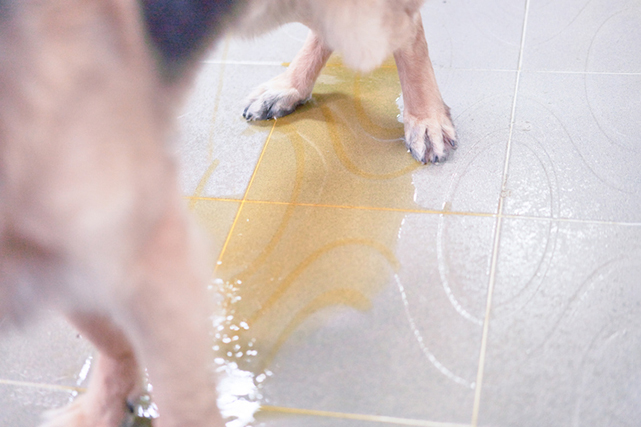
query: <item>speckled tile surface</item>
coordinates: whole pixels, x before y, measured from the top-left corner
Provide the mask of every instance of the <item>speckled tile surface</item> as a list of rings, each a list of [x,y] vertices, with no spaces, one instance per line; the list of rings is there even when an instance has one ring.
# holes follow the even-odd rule
[[[393,60],[366,76],[347,70],[333,57],[316,84],[312,101],[278,121],[248,123],[242,118],[243,100],[253,87],[283,71],[303,42],[307,29],[296,23],[254,40],[226,40],[205,60],[195,86],[179,118],[182,127],[176,151],[184,166],[181,174],[185,201],[209,232],[215,253],[211,261],[216,270],[213,283],[224,311],[216,313],[212,356],[221,376],[221,402],[230,427],[415,425],[428,427],[617,426],[639,425],[641,385],[641,177],[641,7],[636,0],[428,0],[423,9],[424,26],[439,85],[458,130],[459,148],[446,164],[420,166],[405,152],[396,102],[400,89]],[[44,320],[19,332],[4,325],[0,351],[0,426],[33,427],[41,410],[64,405],[83,386],[92,351],[61,319]]]

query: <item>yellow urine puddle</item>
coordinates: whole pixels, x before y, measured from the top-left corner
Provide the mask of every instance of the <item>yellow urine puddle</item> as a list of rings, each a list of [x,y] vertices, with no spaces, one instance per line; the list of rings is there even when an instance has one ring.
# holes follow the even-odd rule
[[[290,336],[312,315],[326,313],[326,308],[339,306],[364,311],[371,307],[372,300],[389,282],[391,274],[400,268],[394,252],[401,223],[406,213],[398,210],[416,210],[411,172],[420,166],[408,154],[402,142],[403,126],[397,121],[398,109],[395,102],[401,91],[393,61],[365,76],[349,71],[333,60],[317,82],[312,100],[289,116],[277,120],[217,264],[216,275],[223,294],[226,319],[218,330],[220,355],[242,369],[258,373],[268,368]]]

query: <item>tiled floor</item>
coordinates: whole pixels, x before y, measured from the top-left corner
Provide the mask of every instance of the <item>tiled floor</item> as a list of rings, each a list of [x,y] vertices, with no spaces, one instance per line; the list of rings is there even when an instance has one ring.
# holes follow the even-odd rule
[[[247,123],[242,119],[243,98],[254,86],[282,72],[304,40],[306,28],[293,24],[253,42],[225,41],[206,62],[180,121],[184,130],[179,152],[186,165],[183,176],[186,201],[211,233],[219,253],[215,285],[223,291],[225,316],[217,318],[217,363],[223,377],[221,402],[233,427],[247,425],[258,401],[262,406],[251,425],[271,427],[308,426],[375,427],[384,424],[426,426],[635,426],[641,424],[641,173],[636,165],[641,164],[641,2],[634,0],[428,0],[423,15],[437,77],[460,134],[460,148],[446,165],[420,166],[404,151],[396,101],[400,90],[393,61],[364,77],[348,71],[334,57],[318,81],[313,101],[277,122]],[[66,403],[85,382],[91,347],[54,315],[21,333],[8,329],[0,343],[0,426],[35,426],[41,410]]]

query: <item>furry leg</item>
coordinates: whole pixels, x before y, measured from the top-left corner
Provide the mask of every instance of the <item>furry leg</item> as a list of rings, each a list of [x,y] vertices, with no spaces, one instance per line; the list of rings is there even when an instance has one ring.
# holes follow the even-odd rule
[[[127,302],[128,306],[123,317],[123,324],[130,325],[129,331],[142,362],[147,369],[152,387],[152,397],[158,407],[159,417],[154,423],[159,427],[220,427],[224,425],[217,406],[215,382],[210,367],[211,345],[207,321],[211,314],[207,306],[206,284],[212,273],[206,268],[208,264],[204,245],[189,219],[182,200],[178,198],[173,200],[148,241],[143,248],[134,273],[137,283]]]
[[[117,427],[123,421],[127,412],[127,399],[136,393],[140,393],[140,374],[133,350],[122,331],[108,317],[91,314],[79,313],[73,313],[69,315],[71,321],[84,336],[91,341],[98,350],[99,354],[91,376],[89,388],[86,394],[79,396],[71,405],[46,413],[42,427]]]
[[[248,120],[264,120],[281,117],[292,113],[297,106],[303,104],[310,98],[314,84],[332,51],[327,47],[316,33],[310,31],[304,45],[285,72],[256,88],[249,96],[246,101],[247,105],[243,113],[244,117]]]
[[[395,51],[394,56],[397,66],[402,89],[404,105],[403,118],[405,129],[405,142],[412,155],[419,161],[426,163],[430,161],[434,163],[445,161],[456,146],[456,134],[451,119],[449,109],[443,102],[436,80],[434,72],[429,56],[420,14],[415,14],[415,34],[410,44]]]

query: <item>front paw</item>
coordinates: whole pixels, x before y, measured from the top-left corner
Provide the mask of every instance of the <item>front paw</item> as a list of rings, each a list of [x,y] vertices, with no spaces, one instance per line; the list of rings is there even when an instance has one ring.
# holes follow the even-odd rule
[[[419,118],[409,114],[404,114],[403,119],[405,131],[405,144],[415,159],[425,164],[429,162],[435,163],[444,162],[457,147],[456,134],[450,115],[449,108],[445,107],[440,113],[424,118]]]
[[[282,117],[293,112],[296,107],[304,103],[310,98],[310,94],[302,94],[289,83],[285,73],[257,87],[249,96],[246,100],[246,106],[243,113],[243,117],[248,120],[265,120]]]

